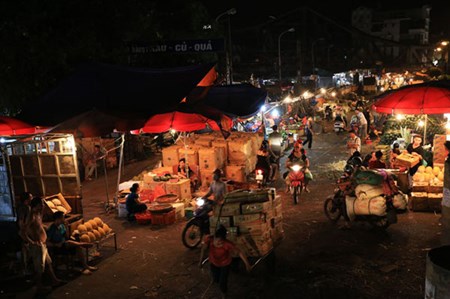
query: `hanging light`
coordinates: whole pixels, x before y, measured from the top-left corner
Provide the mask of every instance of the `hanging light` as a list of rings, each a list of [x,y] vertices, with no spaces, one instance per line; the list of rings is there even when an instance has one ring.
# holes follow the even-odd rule
[[[403,120],[405,118],[403,114],[397,114],[396,117],[397,120]]]
[[[176,130],[171,128],[170,131],[171,134],[174,135],[176,134]]]
[[[424,125],[424,121],[423,120],[419,120],[418,125],[419,127],[423,127]]]

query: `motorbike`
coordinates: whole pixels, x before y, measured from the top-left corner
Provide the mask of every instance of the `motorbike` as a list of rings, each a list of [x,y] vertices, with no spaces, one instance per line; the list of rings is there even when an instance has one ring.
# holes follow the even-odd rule
[[[258,185],[258,188],[263,188],[267,185],[268,181],[268,171],[267,169],[257,168],[255,171],[255,178]]]
[[[197,198],[196,203],[197,208],[194,210],[193,217],[186,224],[182,232],[182,239],[183,245],[190,249],[195,249],[201,242],[204,235],[210,234],[210,214],[213,210],[215,204],[214,200],[206,199],[199,197],[201,198]]]
[[[289,177],[290,183],[289,190],[293,197],[294,204],[298,204],[299,199],[300,199],[304,184],[304,173],[301,166],[297,164],[295,164],[290,167],[291,170],[288,175]]]
[[[345,125],[343,121],[338,121],[340,120],[336,121],[335,120],[334,126],[334,130],[337,135],[341,134],[340,133],[345,131]]]
[[[324,211],[327,218],[333,223],[337,223],[340,218],[344,217],[346,221],[354,222],[355,221],[362,221],[367,222],[374,227],[384,229],[397,222],[397,211],[393,204],[393,195],[385,195],[386,201],[386,214],[382,216],[374,215],[355,215],[351,220],[348,214],[347,216],[346,196],[352,196],[355,191],[356,184],[353,178],[354,168],[350,168],[352,170],[346,172],[336,183],[336,187],[333,195],[325,199],[324,206]],[[347,170],[350,167],[346,166]]]

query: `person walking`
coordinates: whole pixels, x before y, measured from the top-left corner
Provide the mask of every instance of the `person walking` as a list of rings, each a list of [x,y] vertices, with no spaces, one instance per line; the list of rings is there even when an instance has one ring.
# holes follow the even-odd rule
[[[304,126],[304,130],[306,138],[303,142],[304,147],[307,144],[308,149],[311,149],[313,140],[313,133],[314,135],[313,126],[313,121],[312,117],[308,117]]]
[[[362,142],[365,142],[367,135],[368,122],[361,109],[355,109],[355,113],[359,121],[360,126],[359,131],[359,137],[361,138]]]
[[[226,239],[227,229],[222,225],[220,225],[214,234],[207,237],[203,243],[200,257],[199,266],[201,269],[203,262],[204,254],[206,250],[209,250],[208,257],[213,282],[219,284],[219,287],[222,294],[222,298],[226,298],[228,287],[228,277],[233,256],[238,255],[244,263],[247,271],[249,272],[251,268],[250,264],[245,254],[232,242]]]

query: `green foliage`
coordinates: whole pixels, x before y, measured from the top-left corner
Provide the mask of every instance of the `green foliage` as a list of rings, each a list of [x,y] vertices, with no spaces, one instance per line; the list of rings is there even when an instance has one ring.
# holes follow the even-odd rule
[[[422,135],[424,134],[424,127],[418,126],[419,120],[425,121],[425,117],[422,115],[407,115],[404,119],[398,120],[393,116],[389,116],[385,124],[384,129],[384,133],[380,140],[380,144],[391,144],[396,138],[400,137],[404,138],[407,143],[409,142],[411,137],[411,133],[416,133]],[[428,115],[427,120],[427,128],[426,132],[427,136],[427,141],[431,143],[435,134],[445,134],[445,121],[442,115]]]

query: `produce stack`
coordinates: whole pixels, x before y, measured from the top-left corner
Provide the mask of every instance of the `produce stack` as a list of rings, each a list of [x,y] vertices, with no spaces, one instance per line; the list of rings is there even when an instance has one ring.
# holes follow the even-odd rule
[[[228,193],[223,205],[216,206],[213,216],[210,221],[211,225],[211,234],[217,229],[218,224],[222,224],[227,228],[228,232],[227,238],[235,243],[247,256],[254,257],[260,257],[269,253],[283,238],[284,234],[282,222],[282,211],[281,200],[276,195],[276,191],[273,187],[269,189],[263,189],[247,191],[239,191]]]
[[[74,236],[79,235],[79,240],[82,242],[92,243],[95,242],[100,241],[108,235],[112,233],[112,229],[105,223],[104,223],[102,219],[98,217],[93,218],[87,221],[82,224],[78,225],[77,230],[75,230],[73,234]]]
[[[355,176],[357,184],[355,188],[355,196],[346,196],[346,204],[347,214],[350,219],[352,219],[357,215],[371,215],[382,216],[386,215],[386,190],[390,189],[398,194],[393,196],[393,206],[399,210],[405,210],[407,207],[408,197],[400,191],[393,190],[389,182],[393,183],[393,180],[387,172],[375,170],[368,170],[366,171],[361,171]]]
[[[434,167],[421,165],[413,177],[413,182],[411,196],[411,209],[415,211],[441,211],[441,203],[443,195],[443,189],[444,169],[443,164],[434,164]]]

